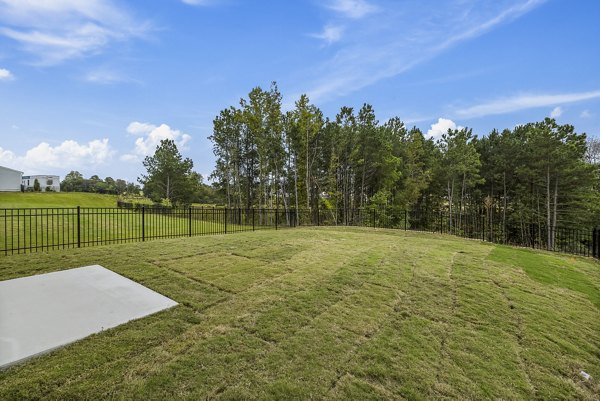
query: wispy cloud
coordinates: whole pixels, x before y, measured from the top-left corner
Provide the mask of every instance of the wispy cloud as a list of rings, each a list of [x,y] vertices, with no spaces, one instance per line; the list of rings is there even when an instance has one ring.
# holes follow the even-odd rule
[[[542,4],[546,0],[458,0],[436,3],[435,12],[429,7],[424,7],[422,2],[417,0],[409,0],[401,2],[385,2],[385,6],[376,6],[370,3],[349,1],[328,3],[333,9],[348,16],[354,15],[362,18],[353,22],[344,35],[344,44],[334,56],[323,63],[313,71],[313,84],[308,93],[314,101],[322,101],[348,94],[383,80],[403,73],[453,47],[460,43],[480,36],[503,24],[513,21]],[[369,14],[373,12],[373,7],[381,8],[381,12],[370,18]],[[362,10],[363,12],[349,10]]]
[[[321,33],[311,34],[312,37],[319,39],[323,41],[329,45],[339,41],[342,37],[343,33],[343,27],[334,25],[326,25]]]
[[[69,59],[97,54],[114,42],[127,40],[136,37],[143,37],[150,28],[149,23],[137,20],[126,11],[109,0],[65,0],[57,1],[35,0],[0,0],[0,34],[17,42],[22,50],[33,55],[35,64],[44,65],[55,65]]]
[[[101,68],[90,71],[83,76],[83,80],[88,82],[97,84],[102,85],[109,85],[123,83],[128,83],[141,84],[141,81],[128,77],[116,71],[110,69]]]
[[[13,74],[8,70],[3,68],[0,68],[0,81],[4,81],[13,80],[14,78]]]
[[[543,107],[576,102],[598,98],[600,98],[600,89],[596,91],[560,94],[523,94],[489,101],[457,110],[456,115],[465,118],[484,117],[482,116],[504,114],[527,109]]]
[[[355,19],[359,19],[364,17],[377,11],[378,7],[370,3],[365,0],[331,0],[326,5],[326,7],[336,12],[345,17]]]
[[[552,118],[556,118],[560,117],[563,113],[563,109],[560,106],[556,106],[550,113],[550,117]]]
[[[182,3],[193,6],[207,6],[212,5],[223,0],[181,0]]]
[[[586,109],[587,110],[583,110],[580,115],[580,118],[590,118],[594,116],[594,114],[590,112],[590,111]]]

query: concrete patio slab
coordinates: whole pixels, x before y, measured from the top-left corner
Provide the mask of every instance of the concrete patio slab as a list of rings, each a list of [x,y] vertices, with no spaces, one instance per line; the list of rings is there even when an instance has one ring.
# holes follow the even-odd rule
[[[79,268],[4,281],[0,281],[0,368],[6,367],[12,364],[70,343],[90,335],[157,312],[178,305],[174,301],[114,272],[98,265]]]

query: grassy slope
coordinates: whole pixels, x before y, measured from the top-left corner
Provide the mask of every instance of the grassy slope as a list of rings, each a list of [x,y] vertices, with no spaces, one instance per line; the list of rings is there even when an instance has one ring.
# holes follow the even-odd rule
[[[31,192],[20,193],[0,192],[0,208],[67,208],[79,206],[84,207],[116,207],[117,197],[114,195],[108,195],[88,193],[42,192],[37,193]]]
[[[0,399],[48,397],[54,399],[91,398],[155,399],[220,397],[225,398],[429,399],[436,396],[464,399],[548,399],[552,398],[593,399],[600,391],[600,312],[599,308],[600,266],[595,261],[492,245],[445,236],[382,230],[315,228],[148,242],[0,258],[0,280],[90,264],[99,263],[178,301],[180,306],[100,334],[0,373]],[[586,383],[579,376],[580,369],[593,375]]]

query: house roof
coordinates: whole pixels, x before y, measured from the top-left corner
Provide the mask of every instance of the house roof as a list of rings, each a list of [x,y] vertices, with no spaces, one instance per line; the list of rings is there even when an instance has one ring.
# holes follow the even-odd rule
[[[9,168],[8,167],[0,166],[0,169],[8,170],[10,171],[17,172],[23,174],[23,172],[21,171]]]
[[[60,176],[59,175],[49,174],[36,174],[34,175],[23,175],[22,179],[34,178],[38,178],[42,177],[49,178],[60,178]]]

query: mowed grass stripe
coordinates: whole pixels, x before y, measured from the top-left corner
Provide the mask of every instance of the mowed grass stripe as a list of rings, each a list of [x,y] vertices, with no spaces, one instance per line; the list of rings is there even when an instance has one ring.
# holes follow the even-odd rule
[[[597,360],[600,353],[600,318],[593,289],[600,284],[596,261],[510,248],[513,252],[525,252],[533,262],[525,270],[492,245],[437,235],[371,229],[313,228],[150,242],[8,257],[0,268],[0,280],[98,262],[182,303],[178,307],[89,338],[48,355],[0,373],[0,398],[96,399],[101,398],[133,399],[202,398],[422,399],[445,397],[468,399],[496,398],[511,399],[554,398],[591,399],[599,392],[597,381],[583,381],[578,374],[580,369],[600,378]],[[584,290],[545,279],[545,269],[559,269],[566,278],[583,276],[588,282]]]

